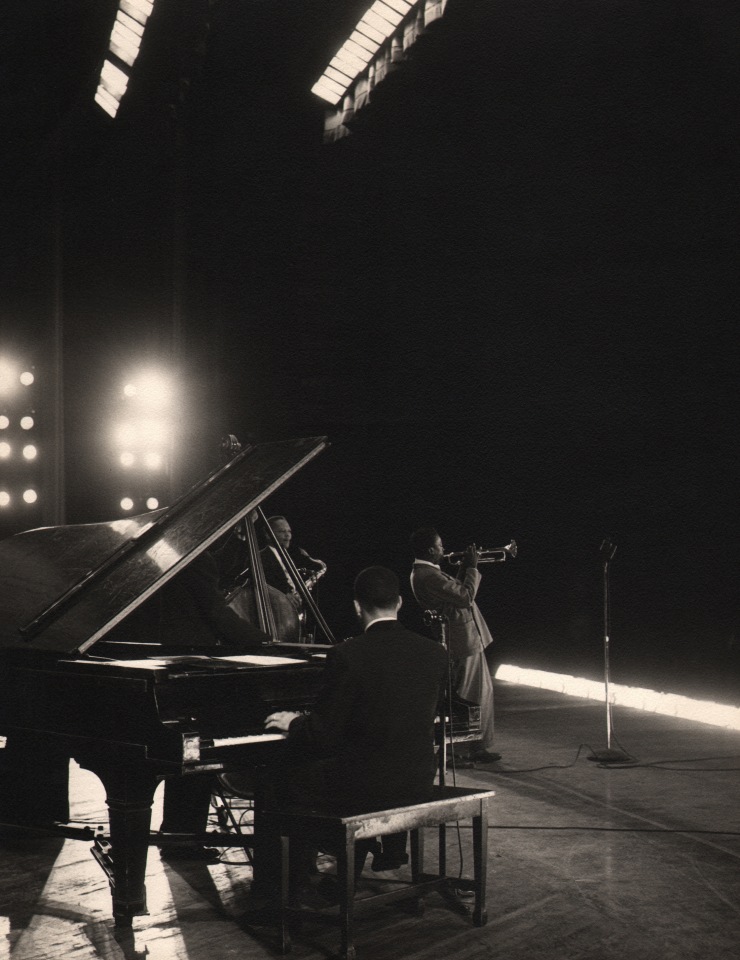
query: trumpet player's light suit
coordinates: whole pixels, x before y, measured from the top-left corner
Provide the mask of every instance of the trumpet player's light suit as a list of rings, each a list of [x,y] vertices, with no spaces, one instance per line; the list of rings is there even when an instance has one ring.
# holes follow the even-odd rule
[[[481,748],[488,751],[493,750],[494,719],[493,708],[493,683],[485,655],[485,649],[492,641],[492,636],[475,601],[481,578],[478,568],[468,567],[460,578],[452,577],[441,570],[439,566],[428,561],[416,559],[412,568],[411,587],[417,601],[423,610],[434,609],[448,618],[447,634],[450,655],[456,661],[454,674],[456,692],[465,699],[481,706]]]

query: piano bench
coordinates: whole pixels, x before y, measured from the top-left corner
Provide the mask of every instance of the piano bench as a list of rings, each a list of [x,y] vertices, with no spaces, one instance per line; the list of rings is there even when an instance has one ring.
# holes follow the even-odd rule
[[[495,795],[493,791],[441,786],[435,786],[432,799],[428,802],[395,808],[343,816],[322,811],[292,807],[271,811],[277,820],[281,838],[282,868],[280,915],[281,950],[284,954],[291,950],[290,929],[306,918],[339,926],[341,935],[341,957],[354,960],[353,927],[354,910],[368,905],[408,899],[414,899],[420,912],[423,907],[422,899],[428,892],[439,891],[463,913],[469,912],[453,895],[454,888],[473,891],[475,899],[472,914],[474,924],[481,927],[488,921],[485,906],[487,854],[487,800]],[[289,884],[290,842],[294,837],[337,853],[338,916],[330,906],[310,909],[298,902]],[[355,901],[355,844],[389,834],[410,832],[411,880],[377,880],[386,889]],[[446,823],[472,818],[473,856],[473,878],[446,877]],[[439,866],[437,873],[425,873],[424,868],[423,828],[437,826],[439,831]]]

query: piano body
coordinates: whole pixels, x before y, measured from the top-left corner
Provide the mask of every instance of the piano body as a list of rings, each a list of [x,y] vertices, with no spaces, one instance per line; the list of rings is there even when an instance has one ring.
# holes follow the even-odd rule
[[[251,533],[246,537],[255,578],[259,567],[259,551],[255,549],[253,518],[261,513],[260,504],[328,445],[322,436],[247,447],[165,510],[108,523],[44,528],[16,535],[0,543],[0,566],[6,587],[0,627],[0,731],[18,751],[39,746],[41,754],[22,757],[13,786],[19,822],[34,799],[24,795],[23,764],[38,766],[51,756],[71,757],[98,776],[105,789],[109,813],[110,846],[93,850],[110,878],[116,925],[129,926],[135,914],[147,911],[144,882],[154,790],[163,778],[195,776],[268,761],[283,745],[279,734],[264,734],[263,719],[274,709],[304,709],[312,703],[324,668],[321,645],[282,644],[278,635],[258,649],[220,644],[159,643],[155,625],[146,637],[146,613],[170,582],[187,568],[206,559],[206,551],[241,524]]]

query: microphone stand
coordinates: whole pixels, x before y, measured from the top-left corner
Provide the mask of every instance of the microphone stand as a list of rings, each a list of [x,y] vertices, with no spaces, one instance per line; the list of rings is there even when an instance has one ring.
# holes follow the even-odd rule
[[[604,660],[605,702],[607,737],[607,745],[605,750],[594,751],[587,759],[605,764],[621,764],[634,762],[634,758],[623,751],[612,747],[613,724],[609,690],[610,673],[609,654],[610,608],[609,583],[609,565],[618,547],[607,538],[602,541],[600,548],[600,553],[603,560],[603,584]]]
[[[429,609],[424,612],[424,621],[427,626],[439,626],[439,639],[447,655],[447,677],[445,693],[445,700],[439,712],[440,728],[440,741],[438,753],[438,782],[440,787],[444,787],[446,783],[447,747],[448,734],[452,745],[452,722],[450,701],[452,688],[451,681],[451,664],[447,633],[448,618],[437,611]]]

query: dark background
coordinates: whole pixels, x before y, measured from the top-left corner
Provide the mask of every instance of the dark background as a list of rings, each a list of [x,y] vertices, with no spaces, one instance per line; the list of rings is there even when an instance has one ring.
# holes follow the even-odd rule
[[[601,541],[610,536],[619,546],[611,567],[612,679],[735,700],[738,675],[736,368],[738,281],[738,10],[724,0],[615,0],[601,3],[455,0],[353,122],[349,138],[322,147],[323,107],[309,89],[365,8],[354,0],[220,0],[214,3],[157,0],[131,86],[114,122],[91,103],[116,3],[28,0],[0,41],[3,68],[2,339],[32,352],[43,373],[55,309],[63,316],[67,523],[108,520],[118,515],[117,478],[105,456],[107,397],[121,367],[142,357],[177,363],[186,387],[177,455],[178,481],[184,488],[215,467],[222,435],[260,440],[327,434],[333,446],[274,497],[269,512],[287,512],[298,543],[330,564],[318,597],[340,637],[353,629],[349,591],[356,570],[373,561],[392,565],[403,577],[409,623],[419,618],[407,590],[409,533],[422,522],[437,525],[448,549],[519,542],[518,559],[485,568],[479,600],[497,639],[499,660],[600,676],[603,632]]]

